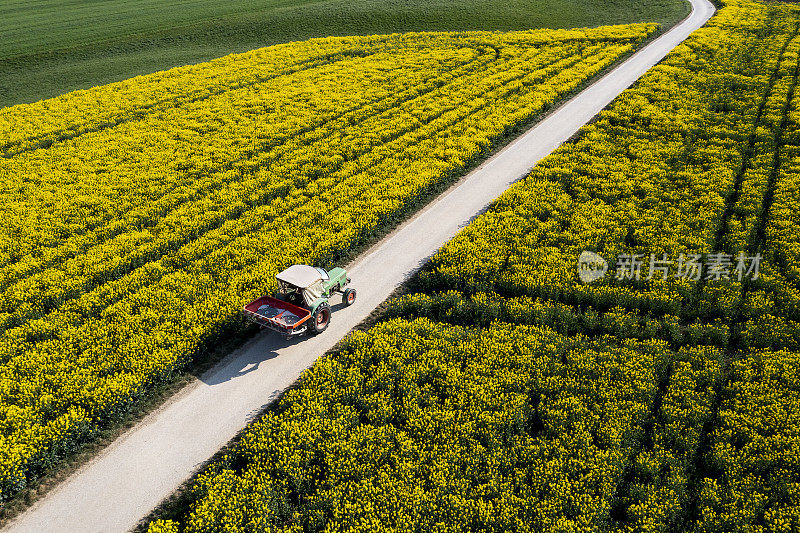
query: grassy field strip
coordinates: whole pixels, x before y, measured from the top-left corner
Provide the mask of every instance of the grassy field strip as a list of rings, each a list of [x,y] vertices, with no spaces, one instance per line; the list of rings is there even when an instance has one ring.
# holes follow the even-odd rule
[[[382,0],[237,0],[222,4],[210,0],[184,1],[168,4],[146,0],[123,2],[72,0],[66,3],[49,0],[25,0],[0,4],[0,32],[5,38],[0,44],[0,107],[52,98],[76,89],[86,89],[193,63],[199,63],[223,56],[281,43],[291,43],[317,37],[385,34],[424,31],[446,31],[527,30],[533,28],[569,28],[650,21],[670,26],[689,12],[688,2],[681,0],[578,0],[567,3],[561,0],[408,0],[387,2]]]
[[[254,11],[263,6],[270,10],[287,6],[313,3],[309,0],[288,3],[284,0],[261,2],[241,2],[237,5],[211,3],[204,0],[181,0],[171,3],[168,9],[163,9],[163,4],[153,0],[139,0],[134,2],[97,5],[90,2],[72,1],[65,4],[48,0],[34,2],[27,0],[17,3],[7,2],[1,12],[7,25],[1,26],[7,38],[0,58],[7,59],[48,49],[58,50],[58,45],[75,46],[109,41],[120,36],[141,34],[145,35],[156,30],[186,28],[233,14],[240,10]],[[87,38],[86,24],[94,25],[96,30]]]

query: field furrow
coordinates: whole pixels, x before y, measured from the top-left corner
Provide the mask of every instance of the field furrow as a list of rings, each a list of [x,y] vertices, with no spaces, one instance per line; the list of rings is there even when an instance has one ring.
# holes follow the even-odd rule
[[[275,219],[271,229],[289,224],[297,208],[327,186],[313,182],[301,182],[304,186],[304,195],[294,195],[291,202],[285,202],[283,197],[271,193],[268,203],[250,201],[229,206],[230,195],[222,191],[215,203],[200,198],[185,207],[194,211],[203,204],[208,222],[203,224],[195,215],[193,225],[184,230],[168,216],[158,221],[158,225],[168,229],[157,232],[143,228],[138,229],[148,237],[147,242],[124,242],[121,248],[115,241],[108,246],[91,248],[73,264],[69,262],[25,278],[22,282],[11,287],[0,297],[6,314],[2,324],[15,326],[49,313],[60,314],[65,310],[63,306],[75,298],[85,295],[93,301],[93,307],[113,305],[115,300],[95,301],[92,292],[96,289],[104,293],[103,285],[136,274],[134,270],[170,254],[169,258],[161,262],[168,270],[182,268],[203,257],[209,248],[205,243],[210,240],[216,249],[237,245],[235,241],[239,236],[266,229],[265,224]],[[361,179],[361,169],[369,167],[369,172],[378,172],[390,157],[389,165],[405,151],[405,145],[417,145],[436,132],[457,127],[465,120],[474,121],[483,106],[482,99],[469,103],[456,99],[432,115],[405,122],[396,132],[367,123],[366,129],[384,129],[376,142],[358,151],[324,171],[322,180],[330,183],[352,179]],[[536,71],[530,75],[514,76],[510,79],[471,80],[472,94],[481,94],[483,98],[506,98],[516,101],[508,92],[517,89],[519,82],[539,83],[545,79],[548,71],[554,74],[578,65],[579,60],[568,59],[546,67],[545,72]],[[381,152],[378,157],[372,157],[377,146]],[[488,83],[488,93],[479,89]],[[132,250],[130,259],[125,255],[128,249]],[[535,99],[538,93],[534,90],[530,96]],[[178,216],[186,217],[185,211]],[[122,234],[127,239],[131,234]]]

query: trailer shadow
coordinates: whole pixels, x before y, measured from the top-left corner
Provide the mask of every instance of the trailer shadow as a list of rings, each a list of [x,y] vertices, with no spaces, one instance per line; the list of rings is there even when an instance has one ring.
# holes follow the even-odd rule
[[[200,381],[211,386],[223,383],[246,375],[258,369],[262,362],[278,357],[279,351],[289,346],[301,343],[309,338],[304,334],[288,339],[278,334],[264,331],[255,335],[237,350],[198,377]],[[331,300],[332,321],[335,321],[337,312],[348,307],[343,301],[334,304]]]
[[[261,336],[257,335],[238,350],[222,361],[215,367],[198,377],[199,380],[211,386],[223,383],[246,375],[258,369],[262,362],[278,357],[280,349],[302,342],[304,336],[287,339],[278,335]]]

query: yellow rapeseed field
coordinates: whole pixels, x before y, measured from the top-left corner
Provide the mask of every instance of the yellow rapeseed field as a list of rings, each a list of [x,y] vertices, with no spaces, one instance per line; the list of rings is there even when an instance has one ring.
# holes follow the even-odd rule
[[[521,125],[530,122],[655,30],[653,23],[578,30],[541,30],[521,32],[430,33],[318,39],[270,47],[0,110],[0,500],[6,499],[161,382],[168,379],[220,336],[243,326],[237,311],[243,302],[272,288],[274,274],[293,262],[331,265],[385,230]]]
[[[204,472],[195,483],[187,511],[177,520],[153,521],[150,532],[249,531],[468,531],[755,532],[800,530],[800,218],[800,10],[788,4],[727,0],[712,20],[624,93],[572,142],[564,144],[441,250],[409,285],[410,293],[391,302],[383,321],[366,332],[353,333],[340,352],[318,362],[275,409],[247,430],[238,446]],[[605,276],[586,280],[577,267],[585,251],[607,260]]]

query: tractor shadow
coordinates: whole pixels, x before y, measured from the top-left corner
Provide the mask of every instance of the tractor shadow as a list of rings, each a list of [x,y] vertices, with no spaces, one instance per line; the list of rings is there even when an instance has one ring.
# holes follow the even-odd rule
[[[258,369],[261,363],[278,357],[280,349],[297,344],[303,341],[306,337],[302,335],[290,339],[286,339],[276,334],[269,334],[263,333],[256,336],[246,343],[237,351],[197,378],[211,387],[246,375]]]
[[[300,335],[287,339],[276,333],[263,331],[254,335],[237,350],[200,375],[198,379],[204,383],[211,386],[220,384],[246,375],[257,370],[262,363],[280,356],[279,351],[287,347],[301,343],[308,339],[307,335]],[[330,300],[332,321],[336,321],[336,313],[347,307],[340,297],[335,297]]]
[[[334,314],[341,310],[347,308],[346,304],[342,301],[338,302],[340,303],[333,304],[331,301],[331,312],[332,320],[335,320],[336,316]]]

